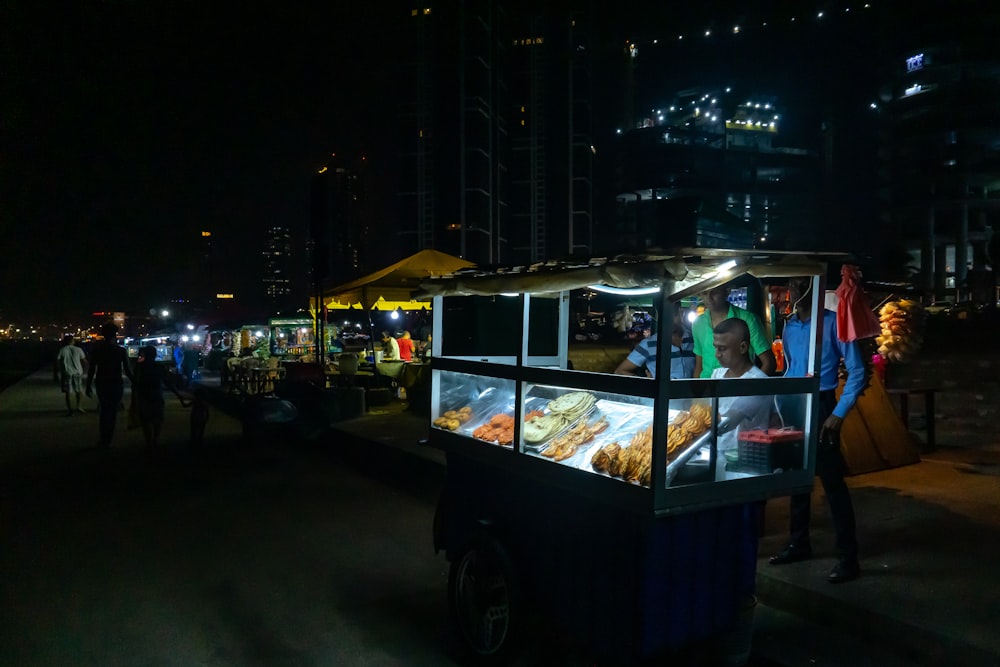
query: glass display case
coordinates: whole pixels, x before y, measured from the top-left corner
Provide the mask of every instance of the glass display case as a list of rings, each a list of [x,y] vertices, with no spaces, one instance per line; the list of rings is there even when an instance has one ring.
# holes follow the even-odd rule
[[[815,373],[800,378],[768,377],[729,379],[670,379],[666,372],[655,379],[571,370],[567,361],[566,342],[569,338],[568,291],[538,295],[515,290],[495,295],[434,296],[435,332],[433,358],[430,442],[437,447],[608,502],[660,515],[738,503],[812,490],[819,384]],[[657,325],[671,321],[674,304],[741,274],[739,269],[729,275],[707,270],[686,283],[665,277],[655,298],[662,317]],[[797,275],[810,275],[815,288],[811,294],[820,294],[825,264],[802,262],[793,267]],[[749,262],[742,268],[756,276],[765,275],[769,266]],[[810,345],[810,371],[815,368],[818,337]],[[822,306],[813,295],[814,318]],[[776,275],[791,275],[782,267]]]

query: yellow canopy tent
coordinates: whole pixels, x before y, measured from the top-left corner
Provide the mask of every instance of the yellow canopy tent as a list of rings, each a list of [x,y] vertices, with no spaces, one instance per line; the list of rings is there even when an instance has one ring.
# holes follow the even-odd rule
[[[476,266],[471,262],[431,249],[425,249],[381,270],[324,291],[322,297],[322,302],[326,309],[357,309],[368,314],[373,353],[374,349],[374,329],[370,315],[373,310],[392,311],[399,309],[405,311],[431,309],[430,299],[419,301],[413,299],[413,293],[419,289],[422,281],[433,277],[447,275],[459,270]],[[315,299],[311,299],[310,310],[316,315]]]
[[[474,263],[431,249],[425,249],[398,262],[373,273],[324,291],[323,296],[324,305],[331,309],[358,308],[364,310],[394,310],[398,308],[405,310],[430,309],[430,301],[413,301],[413,293],[419,289],[421,282],[427,278],[449,274],[461,269],[474,267]]]
[[[371,305],[371,310],[386,311],[391,311],[399,309],[405,311],[428,310],[432,307],[430,301],[418,301],[414,300],[404,301],[388,301],[381,297]],[[352,303],[345,303],[335,299],[331,300],[327,300],[325,304],[326,308],[330,310],[364,310],[362,303],[359,301]]]

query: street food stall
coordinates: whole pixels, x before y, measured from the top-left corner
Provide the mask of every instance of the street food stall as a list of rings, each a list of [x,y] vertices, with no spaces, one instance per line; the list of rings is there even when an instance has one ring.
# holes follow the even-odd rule
[[[327,310],[357,310],[365,314],[369,336],[366,349],[362,353],[362,360],[369,363],[374,374],[374,385],[383,384],[402,386],[407,390],[416,389],[416,394],[421,395],[426,376],[422,369],[398,361],[382,363],[377,352],[380,345],[382,327],[376,328],[372,313],[413,313],[430,309],[432,304],[429,299],[415,299],[414,294],[420,287],[422,281],[438,276],[447,275],[474,267],[472,262],[431,249],[425,249],[380,270],[325,291],[322,297],[322,307]],[[369,400],[386,400],[377,393],[369,396]],[[385,393],[387,388],[375,386],[373,391]]]
[[[270,354],[289,360],[304,359],[308,361],[314,359],[316,354],[316,341],[315,322],[313,318],[297,317],[270,318],[268,323]]]
[[[818,315],[826,266],[820,257],[802,254],[705,249],[631,260],[598,260],[423,281],[421,296],[433,298],[434,331],[428,444],[446,452],[448,475],[434,523],[434,542],[450,562],[448,601],[457,633],[472,653],[494,657],[512,649],[527,620],[524,607],[530,599],[548,634],[577,637],[596,654],[629,663],[744,629],[753,606],[758,533],[764,499],[812,490],[818,423],[818,372],[804,378],[714,379],[672,379],[664,372],[653,379],[571,370],[567,363],[570,291],[593,285],[647,293],[662,316],[654,323],[659,341],[669,340],[673,311],[684,299],[743,275],[755,278],[805,276],[812,280],[812,317]],[[740,412],[754,406],[771,410],[769,428],[745,429]],[[820,343],[818,327],[811,343],[810,370],[816,368]]]

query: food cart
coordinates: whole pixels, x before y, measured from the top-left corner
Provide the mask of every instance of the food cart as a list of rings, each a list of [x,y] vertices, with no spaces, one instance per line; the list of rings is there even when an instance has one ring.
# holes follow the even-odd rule
[[[812,490],[818,407],[818,373],[804,378],[671,380],[666,372],[653,379],[570,370],[567,363],[570,290],[591,286],[646,291],[662,315],[655,324],[659,341],[669,340],[674,304],[745,274],[754,278],[810,276],[813,318],[819,313],[825,265],[821,258],[802,254],[700,250],[631,260],[606,260],[424,281],[422,295],[433,298],[434,330],[429,444],[446,452],[448,477],[434,520],[434,542],[450,562],[448,602],[457,634],[474,654],[494,657],[512,649],[528,620],[525,608],[530,601],[543,634],[576,637],[598,655],[629,663],[732,632],[753,602],[758,533],[764,499]],[[748,431],[740,425],[737,413],[742,400],[775,405],[771,428]],[[816,368],[820,340],[815,330],[810,369]]]

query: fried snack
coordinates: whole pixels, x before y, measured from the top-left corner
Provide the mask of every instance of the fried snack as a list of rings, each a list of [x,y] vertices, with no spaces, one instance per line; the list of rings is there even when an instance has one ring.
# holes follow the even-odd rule
[[[513,417],[504,413],[499,413],[494,415],[484,424],[476,428],[472,434],[475,438],[490,442],[495,442],[501,445],[506,446],[510,445],[513,441],[514,421]]]
[[[706,429],[710,427],[711,423],[711,411],[708,405],[700,403],[692,405],[690,412],[691,416],[697,418]]]
[[[611,458],[608,452],[608,447],[606,446],[598,450],[593,456],[591,460],[591,465],[593,469],[599,472],[607,472],[611,462]]]
[[[461,423],[465,423],[469,421],[472,417],[472,413],[470,412],[459,411],[456,418]]]
[[[524,424],[524,438],[526,442],[533,443],[538,443],[543,442],[553,436],[567,424],[565,418],[558,414],[550,414],[536,417]]]
[[[472,413],[472,407],[467,405],[460,408],[458,412],[461,413]]]
[[[457,430],[461,423],[458,419],[447,419],[445,425],[447,429],[452,430]]]
[[[437,427],[445,427],[448,420],[444,417],[439,417],[433,420],[433,425]]]
[[[454,410],[449,410],[444,413],[443,414],[444,417],[448,419],[452,419],[457,418],[458,414],[458,412]]]
[[[552,458],[556,461],[561,461],[571,457],[577,452],[579,446],[591,441],[597,434],[605,430],[609,426],[606,417],[602,417],[592,425],[588,424],[586,420],[582,420],[562,435],[554,439],[540,455]]]

